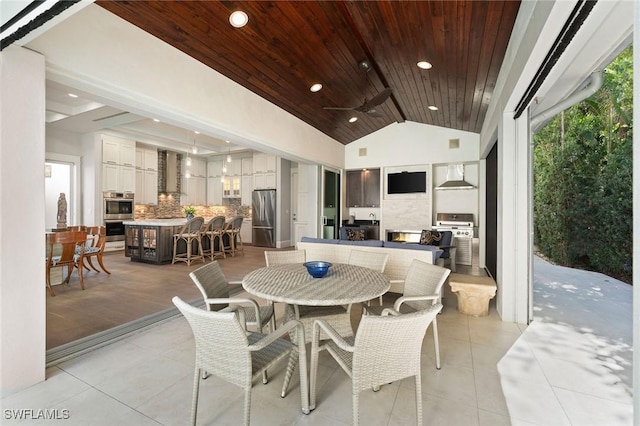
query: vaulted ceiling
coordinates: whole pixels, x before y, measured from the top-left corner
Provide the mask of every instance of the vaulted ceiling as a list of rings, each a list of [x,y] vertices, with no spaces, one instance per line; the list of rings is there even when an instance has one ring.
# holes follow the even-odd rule
[[[97,4],[189,55],[280,107],[343,144],[347,144],[395,122],[411,121],[479,133],[492,95],[521,1],[477,1],[454,0],[420,1],[142,1],[99,0]],[[243,10],[249,16],[248,24],[241,28],[231,27],[228,16],[235,10]],[[361,108],[366,111],[324,109],[330,107],[356,108],[381,95],[382,104]],[[418,61],[429,61],[433,68],[425,70],[417,66]],[[315,83],[322,83],[323,89],[314,93],[309,88]],[[385,97],[385,88],[391,88],[391,96]],[[355,116],[358,120],[350,124],[349,119]]]

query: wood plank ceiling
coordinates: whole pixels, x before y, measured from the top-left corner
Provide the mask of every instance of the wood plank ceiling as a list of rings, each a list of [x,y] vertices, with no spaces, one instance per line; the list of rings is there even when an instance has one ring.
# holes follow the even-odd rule
[[[491,98],[520,3],[516,0],[498,1],[460,0],[414,1],[140,1],[99,0],[97,4],[182,51],[287,111],[343,144],[347,144],[395,122],[411,121],[479,133]],[[388,87],[392,89],[392,95],[375,108],[377,117],[359,111],[326,110],[322,107],[358,107]],[[240,29],[229,25],[229,14],[236,10],[244,10],[249,16],[248,24]],[[427,70],[419,69],[416,64],[423,59],[434,66]],[[313,83],[322,83],[323,89],[313,94],[309,89]],[[358,66],[363,60],[370,65],[368,73]],[[355,123],[348,122],[353,115],[359,118]],[[437,111],[430,110],[428,106],[437,106]]]

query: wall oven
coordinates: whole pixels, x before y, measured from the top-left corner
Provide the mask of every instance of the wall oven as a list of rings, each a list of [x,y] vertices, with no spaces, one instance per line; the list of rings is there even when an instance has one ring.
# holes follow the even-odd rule
[[[134,193],[103,192],[103,217],[106,230],[106,241],[123,241],[125,233],[123,220],[133,220],[135,216],[134,211]]]

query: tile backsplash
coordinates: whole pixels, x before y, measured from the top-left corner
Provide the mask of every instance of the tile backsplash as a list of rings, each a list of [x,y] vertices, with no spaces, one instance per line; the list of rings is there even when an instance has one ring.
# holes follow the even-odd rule
[[[135,205],[135,219],[179,218],[184,217],[183,206],[180,205],[180,194],[161,194],[158,198],[158,205]],[[224,198],[223,205],[215,206],[192,206],[196,208],[196,216],[201,216],[205,218],[210,218],[220,215],[230,218],[236,216],[241,216],[248,219],[251,219],[251,206],[241,205],[239,198]]]

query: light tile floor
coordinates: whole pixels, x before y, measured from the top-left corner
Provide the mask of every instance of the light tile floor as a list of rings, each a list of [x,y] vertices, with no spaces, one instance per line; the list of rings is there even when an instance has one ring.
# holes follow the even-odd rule
[[[445,425],[613,425],[632,424],[630,371],[631,287],[603,275],[560,270],[536,258],[536,320],[529,327],[500,321],[492,301],[490,316],[477,318],[457,313],[455,296],[445,291],[444,310],[438,318],[442,364],[442,370],[436,370],[431,329],[425,337],[422,362],[424,424]],[[127,425],[184,425],[189,423],[194,349],[190,330],[185,320],[180,317],[48,369],[46,381],[2,399],[2,424]],[[320,364],[317,408],[308,415],[301,413],[298,378],[294,375],[286,399],[278,397],[284,371],[272,371],[268,385],[255,384],[252,400],[252,425],[346,425],[352,422],[350,380],[329,356],[324,353]],[[415,425],[413,379],[385,385],[377,393],[366,391],[361,394],[360,423],[368,425]],[[241,422],[243,396],[239,389],[211,376],[202,382],[198,424],[235,425]],[[69,418],[65,420],[15,420],[21,409],[33,410],[30,415],[46,414]],[[357,323],[358,313],[355,308],[353,320]]]

